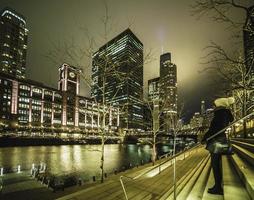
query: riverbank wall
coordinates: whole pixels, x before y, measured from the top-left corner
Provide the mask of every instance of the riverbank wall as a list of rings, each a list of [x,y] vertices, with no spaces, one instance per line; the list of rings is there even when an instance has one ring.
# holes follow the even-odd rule
[[[25,146],[40,146],[63,145],[76,145],[95,144],[101,144],[101,140],[100,138],[84,139],[74,140],[76,139],[66,139],[60,138],[38,137],[0,137],[0,147],[6,147]],[[114,144],[118,143],[118,140],[114,139],[108,139],[106,142],[106,144]]]

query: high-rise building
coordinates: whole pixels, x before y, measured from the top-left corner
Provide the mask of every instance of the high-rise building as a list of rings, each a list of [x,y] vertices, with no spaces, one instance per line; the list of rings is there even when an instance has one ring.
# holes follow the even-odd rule
[[[203,99],[201,102],[201,116],[203,116],[204,115],[206,110],[205,107],[205,101]]]
[[[156,100],[154,99],[159,99],[159,85],[160,77],[156,77],[158,78],[155,78],[148,80],[148,100],[151,101]]]
[[[132,129],[143,129],[143,106],[142,102],[143,98],[143,44],[134,34],[130,29],[127,29],[121,33],[103,46],[93,55],[92,68],[92,77],[93,83],[91,92],[93,97],[99,102],[103,102],[107,104],[116,105],[121,107],[122,114],[121,117],[121,127],[129,130]]]
[[[165,126],[164,131],[169,131],[170,129],[174,129],[176,125],[177,115],[177,70],[176,65],[171,62],[171,54],[169,53],[165,53],[160,56],[160,84],[159,82],[160,88],[160,101],[161,101],[160,105],[163,112],[163,118]]]
[[[18,131],[24,131],[39,134],[43,133],[48,134],[65,133],[74,136],[77,132],[97,134],[102,125],[101,120],[103,114],[102,111],[102,106],[94,101],[90,98],[78,95],[79,93],[79,80],[80,70],[67,64],[62,64],[59,69],[59,78],[58,82],[59,86],[59,90],[54,88],[48,87],[41,83],[26,79],[18,79],[10,75],[6,74],[0,72],[0,130],[16,129]],[[107,132],[117,132],[117,128],[119,125],[119,109],[114,107],[107,107],[107,115],[106,128]]]
[[[25,78],[26,63],[27,45],[27,41],[28,31],[25,18],[20,14],[10,8],[6,8],[0,12],[0,72],[19,78]]]

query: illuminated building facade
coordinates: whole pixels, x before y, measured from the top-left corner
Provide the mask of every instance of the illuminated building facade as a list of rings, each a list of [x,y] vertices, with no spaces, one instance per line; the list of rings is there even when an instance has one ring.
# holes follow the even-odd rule
[[[159,77],[152,79],[148,80],[148,100],[151,101],[157,99],[159,99],[159,94],[160,96],[159,90],[160,92],[159,87],[159,85],[160,77]]]
[[[79,95],[80,70],[67,64],[62,64],[59,69],[59,90],[45,86],[41,83],[25,79],[18,79],[0,72],[0,124],[12,129],[20,130],[45,131],[52,133],[57,130],[61,132],[75,130],[75,132],[80,131],[86,133],[97,133],[100,126],[100,119],[102,115],[102,107],[90,99]],[[108,131],[112,131],[116,132],[119,125],[119,110],[113,107],[108,109],[108,118],[107,125]]]
[[[205,105],[205,101],[203,99],[201,102],[201,115],[203,116],[204,115],[206,110]]]
[[[24,17],[8,7],[0,12],[0,72],[11,75],[18,78],[25,78],[26,62],[27,46],[27,42],[28,30],[26,27],[26,21]]]
[[[79,117],[78,108],[78,101],[79,101],[78,97],[80,89],[80,76],[81,70],[75,67],[71,66],[67,64],[63,64],[59,69],[59,76],[60,78],[58,84],[58,89],[62,91],[63,97],[63,105],[62,122],[64,126],[68,125],[77,126],[79,125],[78,121]]]
[[[194,113],[194,114],[190,121],[190,125],[192,129],[198,128],[202,127],[203,123],[203,119],[204,119],[202,115],[198,112]]]
[[[176,125],[177,115],[177,70],[176,65],[171,62],[171,54],[169,53],[165,53],[160,56],[160,81],[159,85],[160,89],[159,94],[160,92],[160,101],[161,101],[160,105],[163,112],[164,129],[165,131],[169,131],[170,129],[174,129]]]
[[[119,106],[122,112],[121,119],[121,127],[129,130],[134,129],[143,129],[143,103],[142,105],[143,97],[143,44],[133,33],[130,29],[127,29],[100,48],[93,56],[92,67],[92,76],[93,84],[91,92],[91,96],[99,102],[105,101],[106,104]]]

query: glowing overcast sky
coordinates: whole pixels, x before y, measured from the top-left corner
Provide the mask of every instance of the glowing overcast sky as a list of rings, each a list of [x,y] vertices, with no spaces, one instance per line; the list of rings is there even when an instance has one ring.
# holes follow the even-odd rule
[[[184,99],[186,105],[190,108],[191,112],[197,110],[201,99],[209,101],[212,97],[209,82],[205,75],[198,73],[199,70],[205,67],[201,64],[201,57],[205,55],[203,49],[211,40],[226,46],[230,46],[229,31],[225,30],[226,26],[212,22],[207,16],[198,21],[195,17],[191,16],[191,10],[190,6],[194,0],[107,0],[110,15],[114,24],[114,30],[109,37],[111,39],[126,28],[133,21],[131,29],[144,44],[144,50],[152,49],[154,53],[153,55],[156,60],[144,66],[144,83],[146,86],[147,80],[159,76],[159,55],[163,52],[171,52],[172,62],[177,65],[179,93],[180,99]],[[56,42],[65,41],[73,37],[77,42],[86,44],[85,40],[81,39],[84,33],[80,31],[80,27],[86,27],[95,38],[102,32],[103,28],[101,19],[105,12],[104,4],[102,0],[1,0],[0,5],[1,9],[7,6],[11,7],[26,17],[29,33],[28,55],[27,62],[27,77],[44,83],[50,86],[56,87],[58,78],[57,67],[44,57],[52,47],[52,41]],[[82,94],[89,94],[87,88],[82,86]],[[235,14],[240,17],[242,13]]]

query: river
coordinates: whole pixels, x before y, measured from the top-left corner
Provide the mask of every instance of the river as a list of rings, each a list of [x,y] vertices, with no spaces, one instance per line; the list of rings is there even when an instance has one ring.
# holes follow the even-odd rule
[[[101,145],[63,145],[61,146],[42,146],[20,147],[8,147],[0,148],[0,167],[4,167],[4,169],[16,168],[20,165],[21,170],[30,170],[33,164],[45,163],[50,173],[61,175],[62,174],[77,173],[85,179],[87,179],[93,176],[99,176],[100,170],[100,163],[101,151],[100,153]],[[134,166],[149,162],[151,157],[151,146],[147,145],[125,144],[107,144],[105,147],[105,172],[109,174],[114,172],[116,170],[122,170],[130,165]],[[158,154],[161,155],[171,151],[173,145],[160,145],[158,148]]]

